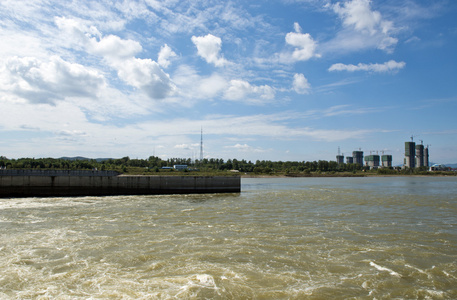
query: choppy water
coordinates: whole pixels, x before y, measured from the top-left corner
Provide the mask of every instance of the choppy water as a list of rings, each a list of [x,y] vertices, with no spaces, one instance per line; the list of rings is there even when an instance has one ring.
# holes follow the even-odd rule
[[[49,198],[0,199],[0,298],[33,299],[61,298],[166,299],[174,298],[195,299],[386,299],[390,298],[448,299],[457,298],[457,178],[381,177],[375,178],[324,178],[242,179],[242,194]]]

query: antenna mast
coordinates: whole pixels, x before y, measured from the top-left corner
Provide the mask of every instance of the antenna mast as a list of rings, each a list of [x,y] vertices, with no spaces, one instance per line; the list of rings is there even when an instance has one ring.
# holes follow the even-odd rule
[[[203,159],[203,135],[202,126],[201,128],[201,136],[200,151],[200,163],[202,163]]]

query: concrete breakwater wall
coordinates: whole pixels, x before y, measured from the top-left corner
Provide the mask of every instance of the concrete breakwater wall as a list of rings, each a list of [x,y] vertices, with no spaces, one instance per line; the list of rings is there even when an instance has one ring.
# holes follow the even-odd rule
[[[0,176],[117,176],[122,174],[116,171],[88,170],[51,170],[31,169],[33,170],[25,169],[0,169]]]
[[[241,191],[241,181],[240,177],[232,176],[127,176],[123,175],[115,176],[73,176],[69,175],[53,176],[46,176],[0,175],[0,197],[35,197],[58,196],[92,196],[115,195],[132,195],[165,194],[208,193],[236,193]]]

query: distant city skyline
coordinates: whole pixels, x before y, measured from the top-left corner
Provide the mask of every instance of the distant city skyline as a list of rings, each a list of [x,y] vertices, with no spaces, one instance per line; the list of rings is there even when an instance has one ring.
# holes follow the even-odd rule
[[[198,158],[201,152],[208,158],[285,161],[335,160],[338,149],[346,156],[359,148],[366,154],[376,150],[393,156],[393,165],[403,164],[405,142],[414,136],[414,142],[430,146],[430,163],[457,163],[457,55],[457,1],[378,1],[360,0],[338,1],[323,0],[243,1],[152,1],[148,0],[102,1],[75,0],[68,3],[54,0],[0,1],[0,150],[0,155],[10,158],[31,157],[118,157],[146,158],[154,154],[164,159],[176,157]]]

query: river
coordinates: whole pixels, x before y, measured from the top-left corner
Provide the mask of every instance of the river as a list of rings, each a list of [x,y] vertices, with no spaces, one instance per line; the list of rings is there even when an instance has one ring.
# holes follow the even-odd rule
[[[457,177],[366,177],[358,178],[242,178],[242,193],[235,194],[179,195],[0,199],[0,298],[13,299],[88,299],[303,299],[457,299]]]

